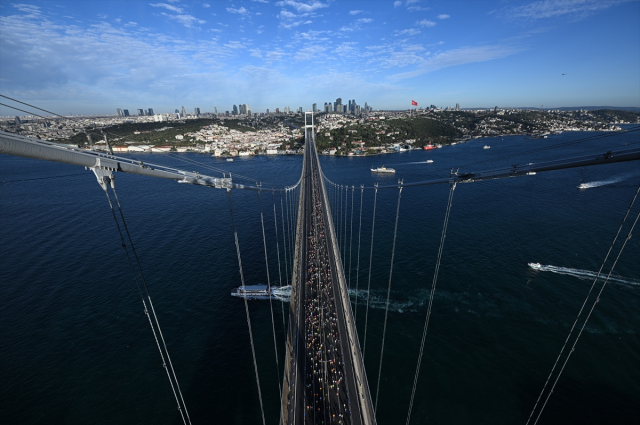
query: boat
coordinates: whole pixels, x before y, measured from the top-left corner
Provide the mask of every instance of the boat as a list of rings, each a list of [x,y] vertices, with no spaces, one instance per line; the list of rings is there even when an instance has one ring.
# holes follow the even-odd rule
[[[245,297],[255,299],[266,299],[270,298],[270,294],[267,285],[249,285],[241,286],[236,289],[236,292],[232,292],[231,295],[237,297]]]
[[[533,269],[537,270],[541,270],[543,266],[539,263],[528,263],[528,266]]]
[[[483,149],[490,149],[490,146],[488,145],[484,145]]]
[[[395,173],[395,169],[389,168],[383,166],[381,167],[373,169],[372,167],[371,172],[384,173]]]
[[[427,150],[436,149],[437,147],[431,144],[426,144],[428,145],[423,146],[423,150]]]
[[[425,162],[427,163],[433,163],[433,160],[430,159]]]
[[[579,189],[586,189],[591,187],[591,185],[587,183],[583,183],[579,185],[576,187]]]
[[[229,162],[233,162],[233,158],[227,158],[226,161]]]

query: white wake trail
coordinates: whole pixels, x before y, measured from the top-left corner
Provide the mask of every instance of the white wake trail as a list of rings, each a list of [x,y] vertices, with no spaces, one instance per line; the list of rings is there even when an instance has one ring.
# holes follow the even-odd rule
[[[548,265],[541,265],[541,266],[533,268],[540,271],[546,271],[576,277],[583,280],[591,280],[596,279],[597,273],[592,271]],[[631,285],[640,286],[640,281],[616,275],[610,275],[609,281]],[[606,274],[602,273],[599,278],[600,281],[604,281]]]
[[[577,186],[580,189],[585,189],[603,186],[620,182],[627,179],[638,175],[637,171],[632,173],[629,173],[611,177],[610,179],[603,180],[584,183]]]

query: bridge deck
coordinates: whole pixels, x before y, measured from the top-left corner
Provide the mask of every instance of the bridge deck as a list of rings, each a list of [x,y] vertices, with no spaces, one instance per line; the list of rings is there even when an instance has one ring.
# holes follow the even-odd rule
[[[349,424],[374,424],[375,420],[369,390],[354,323],[344,275],[319,162],[315,145],[313,130],[307,129],[305,136],[305,151],[297,230],[286,365],[283,391],[282,424],[324,423]]]

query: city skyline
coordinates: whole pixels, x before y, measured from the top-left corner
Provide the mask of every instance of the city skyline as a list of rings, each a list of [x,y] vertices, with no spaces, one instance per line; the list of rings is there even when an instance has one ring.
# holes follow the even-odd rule
[[[122,3],[107,1],[85,2],[38,2],[34,4],[0,4],[1,40],[0,93],[64,114],[112,114],[124,105],[155,105],[155,111],[174,111],[176,103],[200,106],[202,112],[227,111],[238,97],[250,102],[254,113],[275,109],[274,105],[297,105],[307,111],[347,92],[354,99],[365,99],[377,109],[397,110],[410,108],[413,99],[421,106],[462,104],[466,107],[563,107],[596,105],[640,107],[640,22],[640,2],[636,0],[559,0],[496,2],[445,2],[412,0],[368,2],[270,0],[198,2],[164,0],[136,3],[136,8],[121,8]],[[16,115],[15,111],[0,106],[0,116]]]

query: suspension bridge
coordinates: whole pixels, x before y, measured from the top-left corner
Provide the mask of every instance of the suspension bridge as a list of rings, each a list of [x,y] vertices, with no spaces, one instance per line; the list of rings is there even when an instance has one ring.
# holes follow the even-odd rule
[[[283,239],[290,238],[290,243],[282,245],[286,272],[291,274],[291,297],[285,354],[282,364],[280,424],[375,424],[384,354],[384,345],[392,277],[398,218],[403,189],[410,187],[437,184],[449,184],[449,194],[437,259],[406,422],[409,425],[424,348],[454,192],[457,184],[503,178],[526,177],[541,172],[570,168],[639,160],[640,149],[623,149],[535,164],[530,163],[480,172],[451,171],[447,177],[416,182],[367,187],[334,183],[323,174],[315,144],[315,131],[312,113],[305,115],[305,146],[300,180],[295,185],[282,188],[267,188],[259,184],[240,184],[231,176],[215,177],[131,159],[8,134],[0,134],[0,153],[65,163],[84,167],[92,171],[106,195],[136,282],[179,412],[184,423],[192,422],[156,315],[115,188],[115,173],[121,172],[174,180],[178,182],[226,190],[232,219],[240,278],[245,288],[240,247],[235,223],[232,194],[236,190],[257,190],[260,202],[266,268],[269,266],[261,197],[262,192],[283,193],[286,200],[286,211],[281,203]],[[344,264],[352,255],[354,198],[356,190],[360,191],[360,224],[362,213],[362,195],[365,190],[374,192],[372,240],[371,251],[375,232],[376,202],[378,191],[385,189],[397,190],[397,208],[381,350],[376,385],[370,386],[364,366],[367,340],[367,327],[372,255],[369,260],[364,336],[358,336],[355,320],[356,314],[350,301]],[[567,339],[531,413],[529,422],[536,424],[587,320],[580,326],[577,318]],[[244,300],[263,424],[265,418],[247,297]],[[621,255],[624,246],[615,254],[611,248],[595,280],[595,285],[610,254]],[[587,305],[585,301],[579,315],[590,313],[595,305]],[[271,318],[276,346],[274,313],[271,306]],[[623,220],[624,225],[635,200],[635,196]],[[612,244],[612,249],[619,236],[624,237],[619,230]],[[351,206],[349,210],[349,191],[351,195]]]

